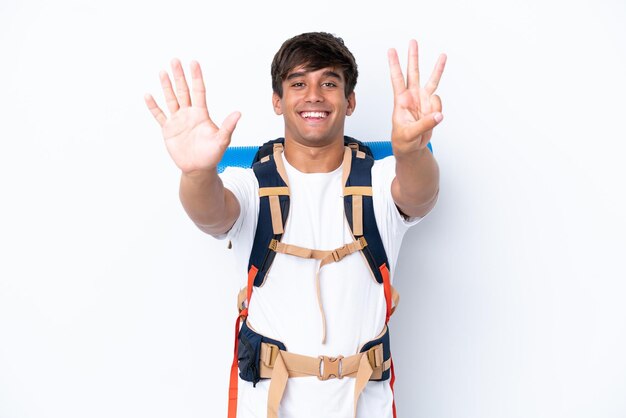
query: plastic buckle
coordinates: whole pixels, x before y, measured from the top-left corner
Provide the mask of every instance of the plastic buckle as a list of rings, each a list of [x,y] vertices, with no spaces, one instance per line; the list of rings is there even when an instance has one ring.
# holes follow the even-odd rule
[[[269,247],[270,250],[275,251],[276,251],[278,241],[276,239],[272,239],[270,242]]]
[[[277,357],[280,350],[279,347],[273,344],[265,343],[269,351],[269,353],[266,352],[266,355],[263,361],[266,365],[268,367],[272,368],[274,365]],[[270,361],[265,361],[268,360]]]
[[[341,260],[341,256],[340,258],[339,254],[337,250],[335,250],[332,252],[332,256],[335,262],[337,262]]]
[[[319,364],[319,371],[318,378],[323,381],[333,378],[342,379],[342,364],[343,356],[333,357],[323,356],[319,356],[320,363]]]
[[[365,248],[368,245],[366,240],[364,236],[362,236],[358,238],[358,242],[360,243],[361,247],[361,249]]]
[[[333,251],[332,254],[334,261],[337,262],[344,258],[348,253],[346,244],[343,246]]]

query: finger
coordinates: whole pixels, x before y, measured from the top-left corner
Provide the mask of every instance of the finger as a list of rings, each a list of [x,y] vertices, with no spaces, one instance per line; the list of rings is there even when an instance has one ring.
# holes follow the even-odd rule
[[[207,110],[206,97],[206,90],[201,70],[200,65],[197,61],[191,61],[190,66],[192,78],[192,101],[193,105],[201,108]],[[207,113],[208,116],[208,110]]]
[[[437,88],[444,70],[447,59],[447,57],[445,54],[441,54],[429,79],[425,87],[426,92],[430,95],[434,93]]]
[[[420,86],[419,66],[418,57],[418,46],[416,40],[411,40],[409,44],[409,51],[407,69],[407,85],[409,89],[413,89],[417,90]]]
[[[220,130],[224,132],[228,138],[230,138],[235,128],[237,123],[241,116],[241,112],[234,112],[232,113],[226,117],[221,126]]]
[[[434,112],[427,115],[423,118],[413,124],[409,128],[409,132],[410,137],[416,138],[430,131],[436,126],[443,120],[443,115],[438,112]]]
[[[164,113],[159,107],[153,97],[149,94],[145,94],[144,99],[148,108],[161,127],[163,126],[167,119]]]
[[[393,89],[394,95],[398,95],[403,92],[406,88],[404,77],[401,70],[398,57],[396,50],[392,48],[388,50],[388,58],[390,70],[391,81]]]
[[[432,95],[430,99],[430,104],[432,113],[433,112],[437,112],[441,113],[442,111],[442,103],[440,97],[437,95]]]
[[[177,99],[172,87],[171,81],[167,72],[162,70],[159,74],[160,80],[166,101],[167,106],[170,112],[170,113],[175,113],[180,107]]]
[[[182,66],[179,60],[175,58],[171,61],[171,65],[176,86],[176,91],[179,103],[181,108],[187,107],[191,107],[191,101],[189,93],[189,89],[186,80]]]

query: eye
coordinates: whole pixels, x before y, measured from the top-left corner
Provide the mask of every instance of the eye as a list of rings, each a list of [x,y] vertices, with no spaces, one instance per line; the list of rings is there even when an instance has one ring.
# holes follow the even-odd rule
[[[292,86],[293,87],[303,87],[304,85],[304,83],[302,82],[295,82],[297,83],[293,83]]]
[[[337,87],[336,83],[332,82],[326,82],[322,84],[324,87]]]

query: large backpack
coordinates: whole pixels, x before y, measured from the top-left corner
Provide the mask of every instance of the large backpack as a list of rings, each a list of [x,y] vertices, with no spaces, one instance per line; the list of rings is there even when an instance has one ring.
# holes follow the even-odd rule
[[[334,250],[326,251],[299,247],[281,242],[288,216],[290,203],[288,181],[282,158],[284,137],[269,141],[259,147],[251,165],[258,182],[260,199],[258,221],[248,265],[248,286],[241,290],[238,302],[239,314],[236,324],[235,349],[231,372],[228,417],[235,418],[237,406],[238,374],[242,379],[256,384],[260,379],[271,378],[267,417],[276,418],[279,405],[287,378],[308,375],[315,375],[324,380],[328,378],[349,376],[357,379],[354,402],[356,415],[356,404],[359,396],[368,380],[385,380],[391,378],[390,384],[393,391],[394,379],[387,324],[398,302],[398,295],[390,284],[389,264],[374,214],[371,171],[374,161],[369,147],[347,135],[344,139],[343,183],[344,210],[354,241]],[[320,268],[331,262],[339,262],[344,256],[361,250],[375,280],[384,287],[386,306],[385,327],[379,336],[362,347],[360,353],[346,358],[307,358],[296,354],[288,353],[283,343],[257,333],[248,326],[246,320],[253,289],[263,285],[277,252],[295,256],[320,260]],[[325,318],[317,285],[324,332],[322,342],[325,338]],[[394,418],[396,414],[394,404],[393,408]],[[319,285],[319,269],[317,279]]]

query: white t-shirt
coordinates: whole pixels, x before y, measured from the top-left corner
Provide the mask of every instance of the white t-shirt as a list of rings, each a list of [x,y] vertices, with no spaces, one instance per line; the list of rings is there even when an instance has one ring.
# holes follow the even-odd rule
[[[386,311],[383,286],[374,280],[361,251],[347,256],[339,262],[326,265],[320,271],[321,298],[326,319],[326,343],[321,343],[322,325],[315,287],[315,275],[320,261],[277,253],[263,287],[254,287],[249,308],[248,322],[259,333],[282,342],[290,352],[310,356],[348,356],[357,353],[363,344],[375,338],[383,329]],[[291,166],[283,155],[290,188],[290,209],[282,242],[312,249],[333,250],[353,240],[344,212],[342,189],[342,167],[328,173],[303,173]],[[353,396],[355,379],[347,378],[322,381],[315,377],[289,378],[279,411],[279,418],[353,418]],[[224,184],[238,199],[241,209],[240,216],[226,236],[233,244],[240,287],[247,286],[247,267],[256,229],[259,208],[258,183],[252,169],[228,168],[221,175]],[[375,162],[372,171],[373,205],[377,223],[387,255],[392,279],[402,238],[409,227],[419,222],[420,218],[405,220],[396,208],[391,195],[391,183],[395,175],[395,158],[389,157]],[[393,397],[387,380],[380,382],[368,382],[358,401],[358,418],[391,418]],[[266,417],[269,380],[262,380],[255,385],[239,379],[238,418]]]

